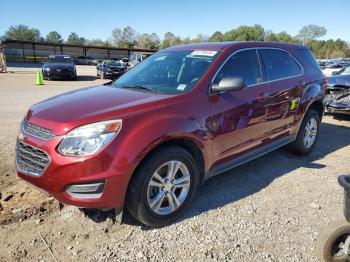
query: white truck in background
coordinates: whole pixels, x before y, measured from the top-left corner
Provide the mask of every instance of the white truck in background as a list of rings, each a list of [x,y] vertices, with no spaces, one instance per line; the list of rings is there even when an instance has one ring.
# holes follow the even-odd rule
[[[152,54],[147,54],[139,52],[133,52],[131,53],[130,54],[130,55],[128,63],[130,68],[134,67],[137,64],[145,59]]]

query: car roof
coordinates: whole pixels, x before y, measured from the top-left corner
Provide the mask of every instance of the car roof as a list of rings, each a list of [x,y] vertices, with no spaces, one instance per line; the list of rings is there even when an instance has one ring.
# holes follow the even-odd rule
[[[303,45],[290,43],[280,42],[257,41],[234,41],[230,42],[208,42],[192,44],[179,45],[170,47],[164,50],[172,51],[181,50],[192,50],[196,49],[207,50],[213,50],[217,51],[232,47],[243,48],[265,47],[293,49],[307,49],[307,47]]]
[[[68,55],[49,55],[49,58],[63,57],[64,58],[72,58]]]

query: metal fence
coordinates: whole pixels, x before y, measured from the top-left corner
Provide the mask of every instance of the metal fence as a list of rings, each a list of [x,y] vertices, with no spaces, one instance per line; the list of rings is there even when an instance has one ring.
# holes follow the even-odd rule
[[[60,54],[69,55],[74,58],[81,56],[85,56],[90,57],[94,59],[110,59],[114,58],[119,59],[129,57],[131,52],[136,52],[144,54],[152,54],[158,50],[143,49],[125,48],[107,47],[82,45],[62,44],[58,44],[35,42],[24,41],[14,40],[7,40],[3,42],[5,46],[6,61],[27,62],[31,62],[38,63],[42,62],[47,59],[49,55]]]

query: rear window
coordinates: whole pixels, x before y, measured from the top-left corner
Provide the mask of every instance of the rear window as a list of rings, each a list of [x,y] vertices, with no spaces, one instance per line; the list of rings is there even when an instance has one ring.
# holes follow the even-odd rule
[[[266,72],[268,81],[271,81],[301,75],[302,70],[299,64],[286,52],[282,50],[274,49],[263,49],[261,52],[262,54],[264,65]]]
[[[73,63],[73,61],[71,57],[67,56],[50,56],[47,62],[52,63]]]
[[[299,59],[298,60],[306,65],[306,68],[304,67],[306,69],[310,70],[314,72],[318,72],[321,70],[320,67],[315,58],[310,50],[305,48],[306,49],[296,49],[295,51]]]

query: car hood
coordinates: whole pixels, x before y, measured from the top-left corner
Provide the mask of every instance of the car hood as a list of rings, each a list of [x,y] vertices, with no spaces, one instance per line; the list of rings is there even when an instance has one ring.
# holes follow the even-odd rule
[[[117,69],[124,69],[127,67],[123,66],[106,66],[106,68]]]
[[[27,121],[34,124],[53,130],[56,135],[62,135],[66,133],[74,127],[90,123],[111,119],[121,118],[142,110],[150,110],[149,104],[152,103],[159,105],[158,101],[171,97],[168,95],[160,95],[138,91],[117,88],[106,85],[98,86],[80,89],[59,95],[43,101],[31,107],[27,114]]]
[[[74,64],[62,63],[46,63],[42,66],[45,68],[53,68],[51,69],[58,68],[65,69],[70,68],[74,68],[75,65]]]
[[[350,74],[348,75],[340,75],[332,76],[328,78],[328,85],[330,86],[334,86],[338,85],[343,86],[349,86],[350,88]]]

